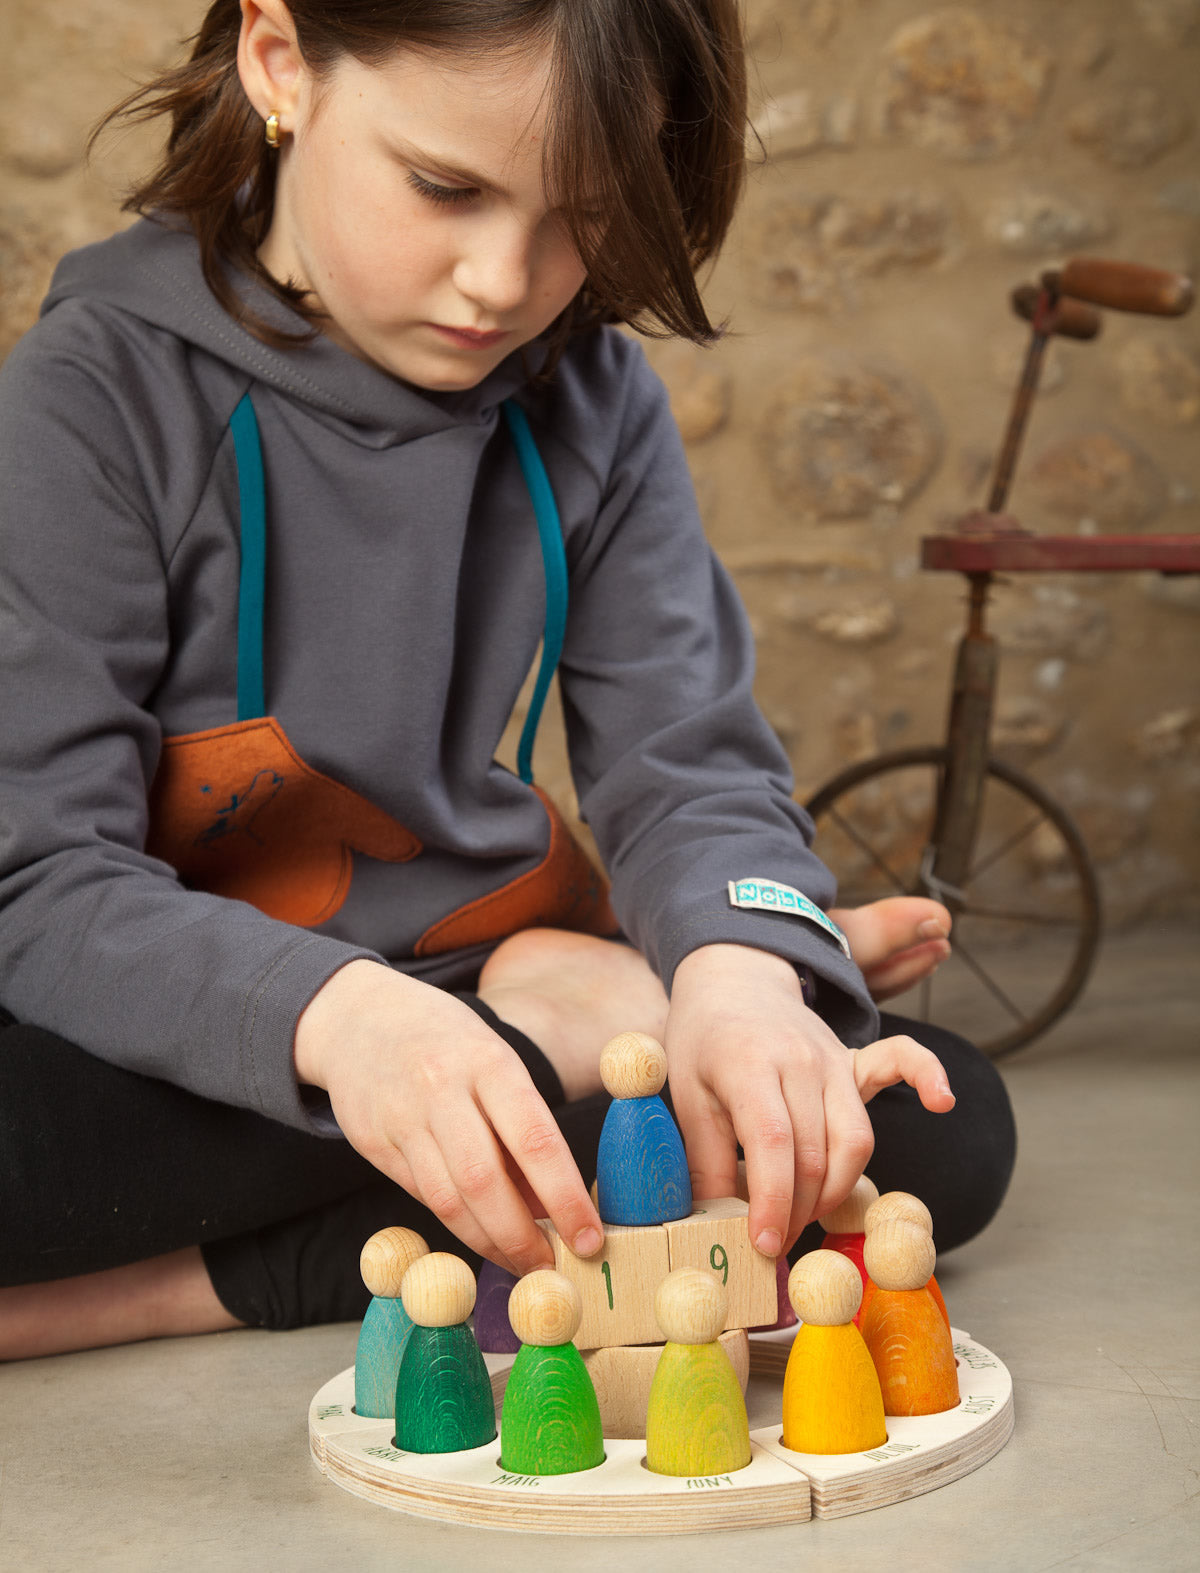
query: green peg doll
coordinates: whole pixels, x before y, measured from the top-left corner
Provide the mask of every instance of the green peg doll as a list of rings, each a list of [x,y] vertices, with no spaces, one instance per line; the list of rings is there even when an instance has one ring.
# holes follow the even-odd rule
[[[509,1320],[522,1345],[512,1368],[505,1394],[501,1419],[502,1468],[509,1472],[535,1476],[565,1474],[591,1469],[603,1462],[605,1457],[599,1406],[590,1376],[572,1340],[582,1319],[582,1304],[578,1288],[560,1273],[543,1269],[524,1277],[513,1289],[509,1303]]]

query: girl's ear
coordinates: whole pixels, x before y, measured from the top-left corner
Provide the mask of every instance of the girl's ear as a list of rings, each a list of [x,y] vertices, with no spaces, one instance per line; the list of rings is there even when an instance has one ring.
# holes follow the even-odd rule
[[[306,71],[291,14],[283,0],[240,0],[242,18],[237,57],[239,76],[250,103],[264,120],[271,114],[279,115],[279,132],[288,133],[294,129],[294,118],[302,93]]]

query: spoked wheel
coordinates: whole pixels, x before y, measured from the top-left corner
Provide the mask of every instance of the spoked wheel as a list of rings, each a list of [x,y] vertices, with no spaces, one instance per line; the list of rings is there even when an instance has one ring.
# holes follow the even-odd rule
[[[838,905],[848,907],[899,894],[936,896],[953,910],[952,955],[934,975],[888,1007],[961,1033],[997,1059],[1032,1041],[1068,1009],[1085,985],[1098,944],[1102,917],[1097,879],[1081,835],[1069,815],[1023,772],[989,759],[979,829],[967,878],[958,896],[929,888],[930,842],[947,749],[931,746],[887,753],[848,768],[818,791],[807,806],[817,825],[816,851],[838,877]]]

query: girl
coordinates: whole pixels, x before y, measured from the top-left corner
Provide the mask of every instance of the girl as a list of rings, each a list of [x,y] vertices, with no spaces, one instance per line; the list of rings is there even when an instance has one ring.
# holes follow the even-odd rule
[[[743,179],[744,74],[735,0],[215,0],[186,64],[126,103],[124,114],[171,116],[164,163],[129,200],[144,222],[61,263],[42,314],[0,378],[5,678],[0,929],[5,1216],[0,1352],[12,1355],[243,1324],[287,1326],[362,1313],[355,1254],[373,1229],[400,1219],[524,1272],[549,1260],[532,1204],[585,1256],[603,1239],[584,1179],[594,1152],[599,1048],[627,1026],[663,1036],[697,1196],[729,1194],[744,1145],[755,1244],[774,1255],[847,1193],[873,1150],[875,1179],[918,1190],[933,1207],[943,1247],[974,1232],[998,1205],[1012,1159],[1011,1119],[998,1078],[966,1045],[941,1034],[960,1106],[933,1051],[879,1018],[844,937],[822,911],[833,895],[777,745],[751,701],[752,654],[741,609],[704,542],[663,391],[618,323],[713,340],[694,276],[725,236]],[[945,910],[920,901],[842,916],[863,963],[900,986],[945,955]],[[576,787],[612,881],[611,899],[528,769],[537,714],[557,666]],[[493,755],[540,640],[542,662],[514,776]]]

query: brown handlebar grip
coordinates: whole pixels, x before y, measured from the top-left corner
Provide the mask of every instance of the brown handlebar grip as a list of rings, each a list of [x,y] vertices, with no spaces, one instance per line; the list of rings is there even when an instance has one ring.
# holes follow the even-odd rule
[[[1101,329],[1103,321],[1102,314],[1082,301],[1061,297],[1050,309],[1049,313],[1040,324],[1042,330],[1074,339],[1089,340],[1096,337]],[[1034,323],[1038,304],[1043,292],[1036,285],[1023,285],[1012,291],[1011,301],[1015,313],[1027,321]]]
[[[1193,282],[1185,276],[1135,263],[1117,262],[1094,258],[1078,258],[1070,261],[1054,274],[1044,276],[1046,282],[1066,296],[1123,311],[1170,316],[1183,315],[1191,307],[1194,296]]]

